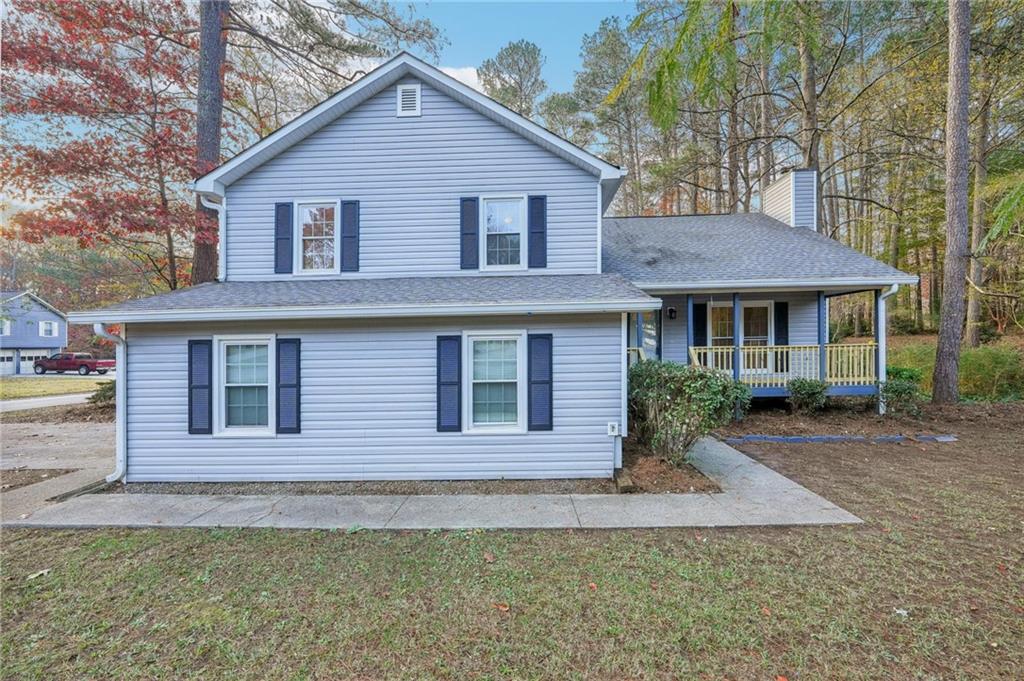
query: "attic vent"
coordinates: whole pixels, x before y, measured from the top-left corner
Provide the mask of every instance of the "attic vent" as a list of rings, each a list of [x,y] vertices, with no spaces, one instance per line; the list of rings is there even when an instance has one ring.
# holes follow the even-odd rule
[[[402,117],[421,116],[421,104],[420,99],[421,89],[419,84],[406,84],[397,86],[397,116]]]

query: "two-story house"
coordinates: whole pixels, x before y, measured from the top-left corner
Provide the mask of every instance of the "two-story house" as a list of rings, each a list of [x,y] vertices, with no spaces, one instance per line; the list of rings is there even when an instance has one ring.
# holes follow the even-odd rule
[[[34,361],[58,352],[67,345],[67,321],[64,313],[33,293],[26,291],[0,291],[0,375],[32,373]]]
[[[750,382],[760,394],[778,394],[791,376],[822,376],[835,392],[874,393],[884,362],[884,345],[832,346],[824,338],[825,300],[845,292],[875,290],[883,313],[885,294],[914,279],[815,233],[804,173],[787,174],[766,200],[769,214],[659,218],[603,218],[626,172],[592,155],[405,52],[196,181],[195,191],[220,217],[219,281],[71,316],[74,322],[122,325],[117,366],[127,368],[118,386],[118,472],[129,481],[313,480],[607,477],[621,464],[622,438],[627,431],[626,386],[630,353],[716,366]]]

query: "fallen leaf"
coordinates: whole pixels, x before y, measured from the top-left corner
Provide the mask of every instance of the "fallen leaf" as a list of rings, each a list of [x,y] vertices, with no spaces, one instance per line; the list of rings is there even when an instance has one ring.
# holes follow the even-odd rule
[[[916,521],[921,519],[921,516],[916,514],[912,514],[914,515],[911,515],[911,518]]]
[[[787,677],[783,675],[777,675],[776,677],[776,681],[788,681]]]
[[[510,609],[510,604],[503,602],[495,603],[492,606],[501,612],[508,612]]]
[[[596,591],[597,589],[597,584],[593,582],[589,582],[591,583],[588,583],[588,588],[592,591]]]
[[[1000,572],[1005,573],[1008,571],[1008,567],[1004,564],[1001,563],[997,565],[997,568]]]
[[[651,585],[651,589],[655,591],[658,589],[658,583],[656,582],[652,582]]]
[[[496,559],[493,553],[487,552],[483,553],[483,558],[486,563],[494,563]]]
[[[772,615],[771,610],[767,607],[762,607],[761,611],[764,616],[769,617]]]
[[[881,530],[881,532],[885,533],[889,533],[892,531],[891,528],[885,527],[884,526]]]
[[[52,571],[51,567],[46,569],[40,570],[27,576],[26,580],[33,580],[39,577],[43,577],[47,575]]]

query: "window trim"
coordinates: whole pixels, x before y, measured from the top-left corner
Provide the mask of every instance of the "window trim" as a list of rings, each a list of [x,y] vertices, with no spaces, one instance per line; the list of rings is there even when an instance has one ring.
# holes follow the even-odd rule
[[[527,330],[502,330],[465,330],[462,334],[462,365],[463,369],[462,386],[462,433],[474,435],[502,435],[527,433],[527,409],[528,381],[527,358]],[[517,403],[517,422],[513,424],[504,424],[490,425],[484,424],[474,425],[472,415],[473,379],[473,342],[479,340],[515,340],[517,344],[517,369],[516,373]]]
[[[277,391],[276,362],[276,334],[234,334],[230,335],[213,335],[213,382],[214,393],[212,397],[213,413],[213,421],[212,436],[217,437],[248,437],[271,438],[276,437],[276,397]],[[226,417],[224,411],[226,407],[225,391],[226,355],[226,346],[241,343],[266,344],[268,348],[268,415],[267,426],[263,427],[237,426],[229,427],[225,425]]]
[[[41,320],[38,325],[38,332],[40,337],[51,338],[56,338],[60,336],[60,330],[58,322],[50,320]],[[52,325],[54,333],[50,334],[44,333],[44,328],[48,328],[47,325]]]
[[[420,83],[406,83],[396,85],[396,117],[420,117],[422,114],[422,89]],[[414,112],[404,112],[402,109],[402,94],[403,90],[413,90],[416,94],[416,107]]]
[[[478,196],[479,208],[479,231],[478,235],[479,267],[480,271],[524,271],[528,269],[528,241],[529,235],[528,222],[528,198],[526,194],[490,194]],[[518,200],[520,204],[520,263],[516,265],[487,265],[487,243],[486,206],[489,201]]]
[[[300,276],[321,276],[335,274],[340,274],[341,245],[340,222],[341,202],[340,198],[312,198],[292,201],[293,225],[293,274]],[[303,206],[322,205],[334,205],[334,266],[330,269],[303,269],[302,246],[301,210]]]

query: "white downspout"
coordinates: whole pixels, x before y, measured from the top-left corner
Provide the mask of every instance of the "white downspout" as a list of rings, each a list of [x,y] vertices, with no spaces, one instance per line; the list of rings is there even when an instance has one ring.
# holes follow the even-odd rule
[[[199,194],[199,198],[201,203],[205,208],[216,211],[218,215],[218,264],[217,281],[226,281],[226,248],[224,248],[226,227],[226,197],[220,196],[220,203],[211,201],[206,194]]]
[[[115,387],[116,396],[115,409],[115,451],[116,457],[115,470],[105,478],[107,482],[115,482],[124,478],[126,472],[127,456],[127,431],[126,408],[127,381],[126,342],[122,336],[110,333],[102,323],[95,323],[93,328],[96,335],[111,341],[115,344],[115,365],[116,370]]]
[[[877,318],[875,323],[877,327],[878,357],[877,367],[879,387],[878,414],[885,414],[886,408],[882,393],[882,385],[886,382],[887,362],[887,333],[886,300],[897,293],[900,284],[893,284],[879,296],[875,312]]]

